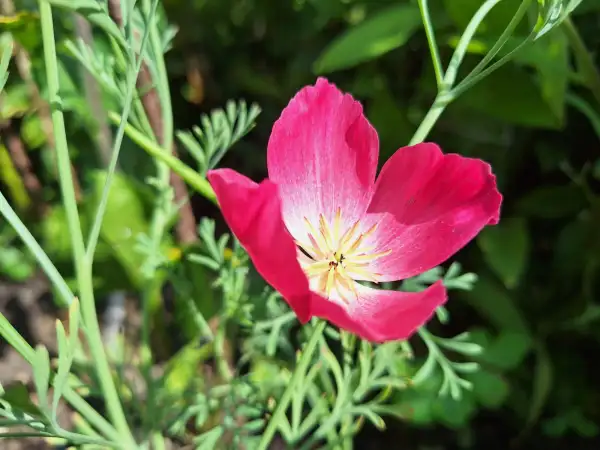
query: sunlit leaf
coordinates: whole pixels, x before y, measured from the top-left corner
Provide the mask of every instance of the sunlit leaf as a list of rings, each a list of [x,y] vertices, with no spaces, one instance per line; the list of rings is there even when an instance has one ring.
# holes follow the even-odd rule
[[[352,67],[360,63],[373,59],[405,44],[412,35],[422,26],[419,10],[416,4],[408,4],[402,3],[379,12],[361,23],[350,28],[332,42],[323,52],[314,64],[314,72],[322,74]]]

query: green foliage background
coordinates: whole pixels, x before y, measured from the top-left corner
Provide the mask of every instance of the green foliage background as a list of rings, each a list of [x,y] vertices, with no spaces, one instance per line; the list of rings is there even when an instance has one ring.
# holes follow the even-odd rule
[[[507,448],[512,441],[530,448],[562,448],[567,444],[582,448],[598,445],[600,414],[600,367],[595,363],[600,337],[600,204],[598,194],[600,175],[600,105],[574,62],[572,34],[562,25],[519,53],[516,59],[477,84],[446,109],[429,138],[447,151],[485,159],[492,164],[505,199],[500,225],[487,229],[457,257],[465,268],[479,275],[473,290],[454,295],[448,305],[453,320],[445,332],[470,330],[486,351],[478,357],[483,369],[469,377],[475,388],[459,401],[437,397],[439,380],[433,379],[397,399],[403,419],[390,424],[390,430],[378,438],[382,445],[396,445],[399,435],[409,448]],[[300,0],[275,2],[268,0],[164,0],[165,15],[177,29],[167,59],[177,129],[192,128],[200,116],[232,98],[243,98],[262,107],[256,128],[229,151],[220,165],[233,167],[257,179],[265,175],[265,149],[271,125],[294,92],[323,74],[364,103],[366,115],[380,133],[382,162],[407,142],[437,93],[434,75],[416,1]],[[64,212],[57,201],[56,175],[47,135],[24,79],[10,77],[0,108],[0,118],[20,134],[43,185],[43,201],[51,208],[41,221],[32,212],[32,202],[4,145],[0,145],[0,185],[23,214],[30,214],[30,224],[59,268],[69,271],[70,245],[64,233]],[[97,258],[97,289],[102,292],[139,287],[141,272],[130,235],[146,230],[152,193],[143,181],[149,159],[130,141],[124,141],[122,170],[113,187]],[[99,125],[85,96],[83,72],[63,42],[59,43],[62,94],[74,164],[86,194],[83,222],[90,221],[102,187],[103,173],[98,171],[97,132]],[[477,0],[438,0],[429,4],[443,59],[446,63],[464,28],[481,2]],[[1,24],[31,56],[31,72],[44,97],[42,50],[34,2],[23,1],[16,15],[3,17]],[[471,45],[461,75],[473,68],[506,27],[521,1],[502,0],[485,21]],[[26,281],[34,271],[33,262],[4,223],[0,223],[0,269],[7,278]],[[572,18],[592,56],[599,50],[600,1],[584,0]],[[71,13],[60,15],[60,40],[76,34]],[[207,201],[193,198],[196,215],[219,215]],[[530,28],[523,22],[509,42],[514,47],[527,36]],[[363,434],[365,449],[372,440],[368,428]],[[188,273],[188,279],[199,280],[203,273]],[[176,243],[166,240],[163,247],[173,249]],[[188,153],[180,158],[195,165]],[[110,98],[101,99],[110,110]],[[94,45],[109,45],[98,38]]]

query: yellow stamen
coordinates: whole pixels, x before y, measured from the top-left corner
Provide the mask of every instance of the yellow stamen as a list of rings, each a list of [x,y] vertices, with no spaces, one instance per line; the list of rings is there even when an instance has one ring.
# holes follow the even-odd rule
[[[326,291],[327,297],[330,297],[331,291],[334,285],[335,278],[336,272],[334,267],[331,267],[329,271],[327,277],[326,287]]]
[[[311,286],[323,295],[332,300],[349,304],[352,299],[358,300],[359,296],[356,280],[364,280],[377,283],[382,275],[374,272],[370,264],[373,260],[390,254],[391,250],[382,251],[373,253],[377,246],[371,245],[365,245],[366,239],[376,230],[377,224],[372,224],[368,230],[361,232],[360,222],[356,221],[342,233],[343,225],[341,209],[337,207],[331,227],[324,214],[319,214],[318,223],[315,227],[305,216],[304,221],[307,229],[306,242],[295,241],[299,248],[298,259],[302,268],[311,281]]]
[[[304,267],[304,271],[310,276],[311,275],[315,275],[321,273],[323,270],[328,269],[331,263],[326,260],[322,260],[324,261],[318,261]]]
[[[360,223],[359,221],[356,221],[352,227],[345,232],[341,239],[339,243],[339,248],[342,249],[352,238],[352,237],[356,231]]]
[[[308,237],[314,245],[317,250],[318,248],[323,258],[326,254],[327,244],[323,239],[321,233],[318,233],[307,218],[304,216],[304,221],[309,231]]]
[[[369,253],[357,255],[352,255],[352,261],[370,261],[391,254],[391,250],[387,250],[382,252],[369,254]]]
[[[365,268],[352,264],[348,264],[346,268],[347,273],[356,275],[362,279],[376,283],[378,283],[378,280],[373,273],[369,271],[364,269]]]
[[[322,235],[325,241],[328,250],[334,252],[334,244],[331,230],[328,225],[322,213],[319,217],[319,228]]]
[[[340,277],[340,284],[347,289],[353,292],[355,298],[358,298],[358,293],[357,293],[355,284],[352,279],[347,272],[344,267],[340,264],[337,268],[339,272]]]

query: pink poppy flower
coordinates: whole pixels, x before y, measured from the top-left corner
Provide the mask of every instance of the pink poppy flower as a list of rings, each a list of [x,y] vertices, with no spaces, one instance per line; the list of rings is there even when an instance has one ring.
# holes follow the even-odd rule
[[[257,270],[273,288],[279,291],[303,324],[316,315],[369,341],[380,342],[407,338],[428,320],[448,296],[440,281],[418,293],[374,289],[357,281],[378,282],[400,280],[419,274],[440,264],[473,239],[484,226],[498,223],[501,198],[489,165],[482,161],[453,154],[444,155],[436,144],[425,143],[399,149],[385,164],[376,180],[379,136],[365,117],[360,103],[321,77],[314,86],[306,86],[295,95],[274,125],[268,144],[268,178],[258,184],[230,169],[212,170],[208,176],[228,225],[247,251]]]

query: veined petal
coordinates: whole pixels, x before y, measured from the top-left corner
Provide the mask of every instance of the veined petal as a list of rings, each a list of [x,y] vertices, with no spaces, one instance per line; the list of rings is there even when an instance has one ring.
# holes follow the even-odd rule
[[[374,252],[392,250],[389,254],[373,261],[370,265],[370,269],[382,275],[379,280],[385,281],[404,279],[430,269],[446,260],[476,236],[484,226],[498,223],[502,196],[497,190],[496,181],[489,165],[481,160],[463,157],[456,154],[443,154],[436,144],[424,143],[398,150],[385,164],[376,182],[376,189],[365,217],[365,223],[379,223],[368,244],[375,246]]]
[[[308,322],[311,294],[307,278],[301,268],[297,259],[297,248],[282,219],[280,202],[277,187],[273,182],[266,180],[259,184],[230,169],[220,169],[208,172],[208,179],[215,192],[225,220],[233,233],[248,253],[256,269],[267,282],[282,295],[303,323]]]
[[[323,214],[328,223],[333,223],[339,207],[345,224],[349,226],[362,216],[366,209],[372,194],[377,167],[378,151],[378,135],[363,114],[362,106],[349,95],[345,95],[323,78],[319,78],[314,86],[308,86],[299,91],[284,110],[274,125],[268,144],[268,166],[269,178],[278,185],[282,204],[283,218],[291,234],[298,239],[302,239],[306,233],[304,218],[314,224],[319,224],[319,215]]]
[[[373,342],[383,342],[408,339],[420,326],[425,324],[433,315],[437,307],[445,303],[447,297],[445,289],[441,281],[420,292],[416,293],[373,289],[362,285],[355,285],[358,298],[345,308],[340,302],[332,302],[314,294],[311,304],[311,315],[324,318],[341,328],[351,332],[366,340]]]

